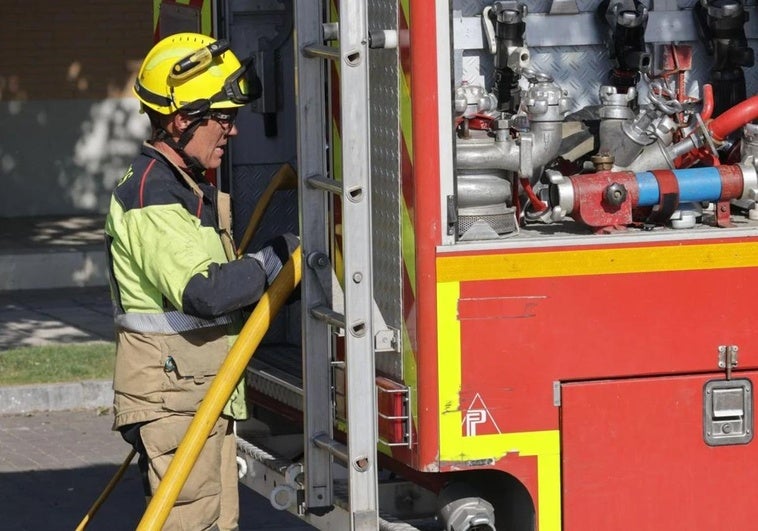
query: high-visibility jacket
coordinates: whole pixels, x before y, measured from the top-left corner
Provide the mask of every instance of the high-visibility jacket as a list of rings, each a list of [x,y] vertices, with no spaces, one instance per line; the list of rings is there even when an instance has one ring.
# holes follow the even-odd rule
[[[256,303],[266,289],[266,274],[259,262],[253,258],[234,259],[234,247],[229,233],[230,221],[228,196],[206,182],[196,182],[147,142],[113,192],[105,228],[117,338],[114,390],[115,427],[152,420],[170,414],[194,413],[241,327],[241,309]],[[235,418],[244,418],[247,414],[244,404],[244,386],[241,382],[224,412]]]

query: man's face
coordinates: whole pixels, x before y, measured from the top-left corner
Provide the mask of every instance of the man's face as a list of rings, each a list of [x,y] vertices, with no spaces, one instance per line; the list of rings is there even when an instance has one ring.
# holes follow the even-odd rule
[[[196,158],[205,169],[215,169],[220,166],[223,153],[230,137],[238,133],[234,120],[238,109],[219,109],[212,112],[209,118],[197,127],[192,138],[185,148],[185,152],[189,155]]]

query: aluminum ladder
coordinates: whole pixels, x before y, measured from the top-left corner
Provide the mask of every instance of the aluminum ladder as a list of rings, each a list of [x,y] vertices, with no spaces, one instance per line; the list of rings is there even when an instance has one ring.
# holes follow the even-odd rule
[[[366,2],[359,0],[340,0],[339,5],[339,24],[323,24],[325,9],[321,0],[295,0],[296,99],[297,107],[299,194],[304,269],[301,283],[302,309],[304,443],[304,471],[305,510],[317,513],[332,506],[335,497],[331,460],[340,461],[347,469],[350,530],[378,530],[377,426],[372,308],[373,300],[368,69],[368,31]],[[328,80],[327,61],[338,63],[340,81],[342,181],[327,176],[328,163],[325,142],[329,121],[325,88]],[[333,357],[335,329],[344,330],[347,445],[334,440],[333,427],[334,418],[332,368],[337,362]],[[332,301],[332,267],[329,250],[330,205],[335,195],[340,197],[344,267],[344,301]],[[339,47],[326,46],[324,41],[338,39]]]

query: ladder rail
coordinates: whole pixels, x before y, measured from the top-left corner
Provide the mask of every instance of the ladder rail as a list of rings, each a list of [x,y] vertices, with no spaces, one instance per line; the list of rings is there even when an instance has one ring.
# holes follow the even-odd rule
[[[343,258],[344,262],[346,382],[349,498],[351,513],[351,528],[357,530],[378,529],[377,427],[373,319],[373,274],[370,157],[368,22],[367,3],[362,0],[341,0],[340,5],[339,38],[340,46],[340,83],[343,186],[342,215]]]
[[[309,178],[323,179],[327,171],[327,154],[324,148],[327,114],[323,88],[327,80],[326,66],[322,61],[311,58],[305,50],[307,46],[321,42],[320,22],[325,14],[322,2],[311,0],[296,0],[294,4],[297,119],[297,149],[299,176],[299,193],[300,237],[305,254],[322,253],[327,257],[329,252],[328,223],[329,215],[328,198],[322,191],[307,184]],[[314,434],[333,435],[331,396],[331,362],[332,339],[328,324],[314,316],[310,311],[311,301],[318,300],[324,295],[316,271],[310,267],[305,267],[301,281],[303,370],[304,451],[305,505],[308,510],[330,507],[334,502],[332,470],[332,458],[329,452],[313,444],[311,440]]]

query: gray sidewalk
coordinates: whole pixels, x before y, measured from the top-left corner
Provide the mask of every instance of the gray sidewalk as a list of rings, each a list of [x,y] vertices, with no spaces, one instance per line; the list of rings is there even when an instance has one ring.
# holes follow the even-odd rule
[[[96,341],[113,341],[114,337],[111,305],[108,288],[104,286],[0,291],[0,351],[11,348],[51,344]]]
[[[103,229],[105,216],[99,215],[17,218],[0,218],[0,291],[25,290],[76,287],[103,286],[107,283]]]
[[[114,338],[110,298],[106,284],[103,230],[105,218],[102,214],[16,218],[0,218],[0,354],[11,348],[99,341],[112,342]],[[9,414],[109,406],[113,400],[109,382],[103,381],[0,388],[0,414]]]

